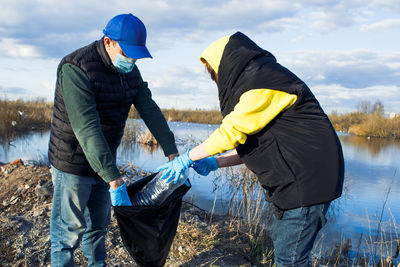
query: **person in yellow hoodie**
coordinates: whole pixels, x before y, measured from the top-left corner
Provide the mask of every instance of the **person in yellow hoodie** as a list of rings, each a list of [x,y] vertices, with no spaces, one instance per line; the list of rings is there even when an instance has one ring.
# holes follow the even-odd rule
[[[271,53],[261,48],[240,31],[232,35],[224,37],[211,44],[202,54],[200,58],[218,87],[220,106],[223,117],[222,124],[204,142],[171,161],[159,167],[158,170],[166,170],[163,179],[178,181],[182,172],[191,166],[201,175],[206,175],[220,167],[232,166],[243,163],[256,174],[260,183],[266,190],[266,200],[270,202],[275,211],[271,230],[271,235],[275,251],[275,262],[277,266],[311,266],[310,255],[317,234],[325,223],[325,216],[331,201],[341,196],[344,176],[344,163],[341,145],[333,126],[307,85],[288,69],[279,64]],[[230,150],[230,152],[215,157],[213,156]]]

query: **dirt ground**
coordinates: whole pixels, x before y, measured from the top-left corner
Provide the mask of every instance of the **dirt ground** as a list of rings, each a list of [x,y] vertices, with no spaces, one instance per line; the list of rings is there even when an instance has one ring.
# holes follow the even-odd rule
[[[26,166],[20,161],[0,166],[0,266],[50,266],[50,247],[49,226],[51,210],[52,190],[51,174],[47,166]],[[244,234],[239,234],[237,228],[232,228],[232,221],[225,216],[214,216],[212,224],[204,212],[185,206],[182,212],[178,231],[165,266],[271,266],[271,260],[267,260],[269,264],[251,263],[249,255],[251,251],[249,241]],[[107,238],[107,261],[109,266],[137,266],[125,249],[120,238],[117,224],[113,215]],[[78,248],[75,254],[75,261],[77,266],[86,266],[86,260]],[[271,255],[265,257],[270,259]]]

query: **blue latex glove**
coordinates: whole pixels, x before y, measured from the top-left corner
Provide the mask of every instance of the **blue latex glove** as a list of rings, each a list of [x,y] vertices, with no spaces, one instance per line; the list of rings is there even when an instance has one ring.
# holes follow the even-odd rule
[[[160,171],[165,170],[164,176],[160,177],[161,180],[167,179],[166,182],[168,183],[172,181],[170,180],[174,180],[175,185],[178,182],[181,175],[193,162],[189,157],[189,149],[186,153],[177,157],[173,160],[165,164],[164,164],[157,168],[157,171]]]
[[[111,199],[111,202],[113,206],[132,206],[132,205],[131,201],[127,192],[126,185],[124,182],[122,185],[115,189],[110,188],[109,190]]]
[[[212,157],[205,158],[195,162],[194,163],[192,167],[197,173],[201,175],[206,176],[212,171],[214,171],[218,169],[218,164],[216,158],[211,156]]]

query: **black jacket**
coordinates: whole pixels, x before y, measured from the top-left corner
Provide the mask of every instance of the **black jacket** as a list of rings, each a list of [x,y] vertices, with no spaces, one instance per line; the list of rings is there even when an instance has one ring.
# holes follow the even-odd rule
[[[63,58],[58,67],[57,72],[58,79],[63,65],[69,63],[78,67],[84,71],[91,83],[91,88],[95,94],[97,110],[100,118],[101,128],[114,157],[124,132],[125,123],[131,106],[134,100],[135,95],[143,83],[140,73],[136,67],[130,73],[122,74],[116,71],[109,58],[103,44],[103,40],[101,40],[79,49]],[[90,166],[77,139],[76,138],[70,124],[64,103],[59,81],[57,80],[55,95],[53,118],[51,130],[48,155],[50,163],[56,168],[62,171],[77,175],[90,176],[96,175]]]
[[[275,57],[270,53],[262,49],[242,33],[239,32],[231,36],[224,50],[218,71],[218,87],[221,111],[224,117],[230,113],[238,102],[241,95],[254,88],[262,88],[278,90],[297,95],[297,101],[288,109],[282,112],[276,117],[262,130],[256,134],[248,136],[245,143],[237,147],[238,154],[249,169],[257,175],[260,182],[267,191],[267,199],[281,210],[313,205],[332,200],[341,196],[344,176],[344,164],[341,144],[331,123],[307,85],[286,68],[277,63]]]

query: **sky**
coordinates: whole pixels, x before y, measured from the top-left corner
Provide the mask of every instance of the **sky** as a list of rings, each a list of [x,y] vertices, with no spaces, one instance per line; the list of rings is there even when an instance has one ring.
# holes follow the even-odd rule
[[[0,0],[0,98],[34,100],[38,98],[53,101],[57,65],[64,56],[102,37],[102,29],[113,16],[123,13],[132,13],[143,21],[147,29],[147,46],[154,59],[138,59],[137,64],[144,80],[148,82],[154,99],[161,108],[192,109],[219,109],[217,88],[199,60],[199,56],[213,41],[241,30],[261,47],[275,55],[279,63],[291,70],[309,86],[325,111],[343,113],[355,111],[360,101],[374,103],[379,100],[383,103],[386,112],[400,112],[400,0],[305,0],[301,1],[283,0],[223,0],[219,1],[203,0],[144,0],[119,0],[113,1],[91,0]]]

